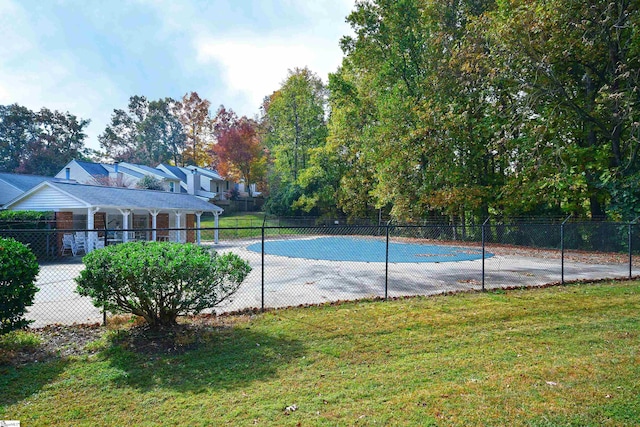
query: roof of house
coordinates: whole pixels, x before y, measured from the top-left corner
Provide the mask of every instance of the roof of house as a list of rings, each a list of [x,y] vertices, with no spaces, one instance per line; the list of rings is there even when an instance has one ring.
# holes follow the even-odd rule
[[[141,209],[150,210],[154,209],[215,212],[223,212],[220,207],[200,199],[192,195],[149,190],[135,189],[120,187],[99,186],[55,181],[50,181],[41,184],[19,197],[11,201],[6,207],[10,207],[20,201],[33,195],[45,187],[53,188],[81,202],[87,207],[95,207],[121,209]]]
[[[164,179],[169,179],[174,180],[177,178],[174,176],[172,176],[159,169],[144,165],[139,164],[135,164],[122,162],[120,164],[120,168],[124,167],[128,170],[138,171],[142,171],[142,176],[152,174],[150,175],[155,175]]]
[[[0,180],[4,181],[9,184],[22,191],[26,191],[34,187],[44,181],[50,180],[54,180],[55,178],[47,176],[29,175],[25,175],[10,173],[0,173]]]
[[[96,176],[108,176],[110,171],[106,168],[103,164],[76,160],[76,163],[86,171],[89,175]]]
[[[134,170],[122,164],[118,164],[118,171],[121,173],[129,175],[139,179],[144,177],[144,174]],[[106,165],[102,165],[111,173],[115,173],[115,166],[113,165],[105,164]]]
[[[162,166],[166,169],[176,177],[182,181],[186,181],[187,178],[185,172],[179,167],[166,164],[162,163],[158,167]]]
[[[147,175],[152,175],[162,179],[167,179],[174,180],[177,178],[158,169],[143,165],[124,162],[120,162],[118,165],[118,172],[140,179]],[[115,173],[115,164],[97,163],[76,160],[76,163],[90,175],[96,177],[105,176],[109,176],[110,173]]]
[[[192,170],[196,169],[198,173],[204,177],[211,179],[222,181],[225,180],[217,172],[217,171],[200,167],[191,165],[185,167],[173,166],[164,163],[157,166],[162,167],[181,180],[181,181],[186,182],[188,174],[192,173]]]
[[[190,166],[181,169],[183,169],[189,171],[193,170],[193,169],[197,170],[200,174],[208,178],[218,180],[223,180],[223,179],[215,170],[207,169],[195,166]]]
[[[44,181],[50,180],[54,180],[54,178],[50,177],[31,175],[24,175],[9,173],[0,173],[0,180],[9,185],[9,189],[0,190],[0,206],[1,206],[10,201],[18,195],[31,189]]]

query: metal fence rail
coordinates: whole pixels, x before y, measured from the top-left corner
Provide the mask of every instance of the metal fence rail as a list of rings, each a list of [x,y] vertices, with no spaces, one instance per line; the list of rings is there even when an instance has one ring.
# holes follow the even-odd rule
[[[265,220],[261,226],[162,230],[175,237],[199,234],[203,245],[210,245],[219,252],[233,251],[249,262],[253,269],[232,300],[216,308],[216,313],[255,308],[261,309],[367,298],[387,298],[448,292],[529,286],[609,278],[631,278],[638,274],[638,257],[640,250],[640,227],[637,223],[535,222],[525,223],[465,225],[436,224],[414,225],[381,224],[375,225],[271,225]],[[75,279],[83,268],[82,258],[86,250],[73,254],[63,249],[61,233],[87,233],[94,230],[2,229],[0,237],[12,237],[29,245],[39,260],[41,269],[37,279],[38,293],[27,317],[35,321],[33,327],[56,323],[77,323],[102,322],[103,314],[89,300],[75,293]],[[151,230],[119,230],[133,236],[151,236]],[[215,245],[212,238],[217,230],[221,242]],[[117,243],[104,239],[105,244]]]

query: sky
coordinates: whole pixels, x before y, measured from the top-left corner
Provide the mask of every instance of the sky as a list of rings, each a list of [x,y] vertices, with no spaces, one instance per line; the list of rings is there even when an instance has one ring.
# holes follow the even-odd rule
[[[36,111],[43,107],[70,113],[92,122],[87,128],[86,147],[99,149],[97,136],[104,131],[114,109],[126,109],[130,96],[142,95],[152,100],[167,97],[178,99],[193,90],[211,102],[213,115],[221,103],[241,115],[256,117],[263,98],[279,88],[289,69],[307,66],[326,82],[329,74],[339,68],[343,55],[338,43],[342,36],[352,33],[345,19],[353,8],[356,0],[40,0],[0,0],[0,105],[19,104]]]

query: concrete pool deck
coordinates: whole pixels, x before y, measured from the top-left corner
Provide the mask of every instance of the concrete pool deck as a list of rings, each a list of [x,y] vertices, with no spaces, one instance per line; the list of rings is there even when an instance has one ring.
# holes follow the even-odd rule
[[[274,308],[385,296],[386,267],[384,262],[328,261],[270,255],[265,255],[264,285],[264,308]],[[37,284],[40,289],[26,317],[35,321],[31,327],[39,327],[51,324],[93,323],[102,321],[101,311],[93,306],[89,299],[76,294],[74,279],[84,267],[78,256],[73,262],[42,265]],[[430,263],[390,263],[388,267],[387,296],[392,297],[436,294],[455,291],[481,290],[483,260],[479,260]],[[561,260],[544,255],[533,256],[525,250],[500,251],[498,246],[486,248],[495,255],[484,260],[486,289],[523,286],[538,286],[561,281]],[[262,254],[245,249],[251,244],[260,243],[259,239],[223,241],[217,245],[206,242],[221,253],[232,251],[248,261],[253,269],[231,301],[224,303],[214,310],[219,313],[262,307]],[[564,264],[565,281],[629,277],[629,264],[622,262],[597,263],[576,261],[568,257]],[[634,263],[632,275],[640,274],[640,266]],[[477,251],[477,245],[468,247]],[[458,242],[457,247],[466,247]]]

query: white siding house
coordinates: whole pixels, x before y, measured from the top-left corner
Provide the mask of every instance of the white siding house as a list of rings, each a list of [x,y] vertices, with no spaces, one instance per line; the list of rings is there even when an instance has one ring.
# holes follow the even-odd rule
[[[93,248],[98,240],[108,240],[107,234],[121,229],[122,241],[127,241],[132,239],[151,240],[191,241],[200,243],[200,220],[203,213],[208,212],[214,215],[216,229],[218,225],[218,216],[224,211],[220,207],[202,200],[192,195],[118,187],[109,187],[81,184],[73,182],[45,181],[7,203],[5,208],[11,210],[52,211],[56,213],[57,229],[79,228],[96,231],[89,233],[89,247]],[[169,229],[188,229],[192,231],[176,230]],[[214,234],[217,243],[217,229]]]

